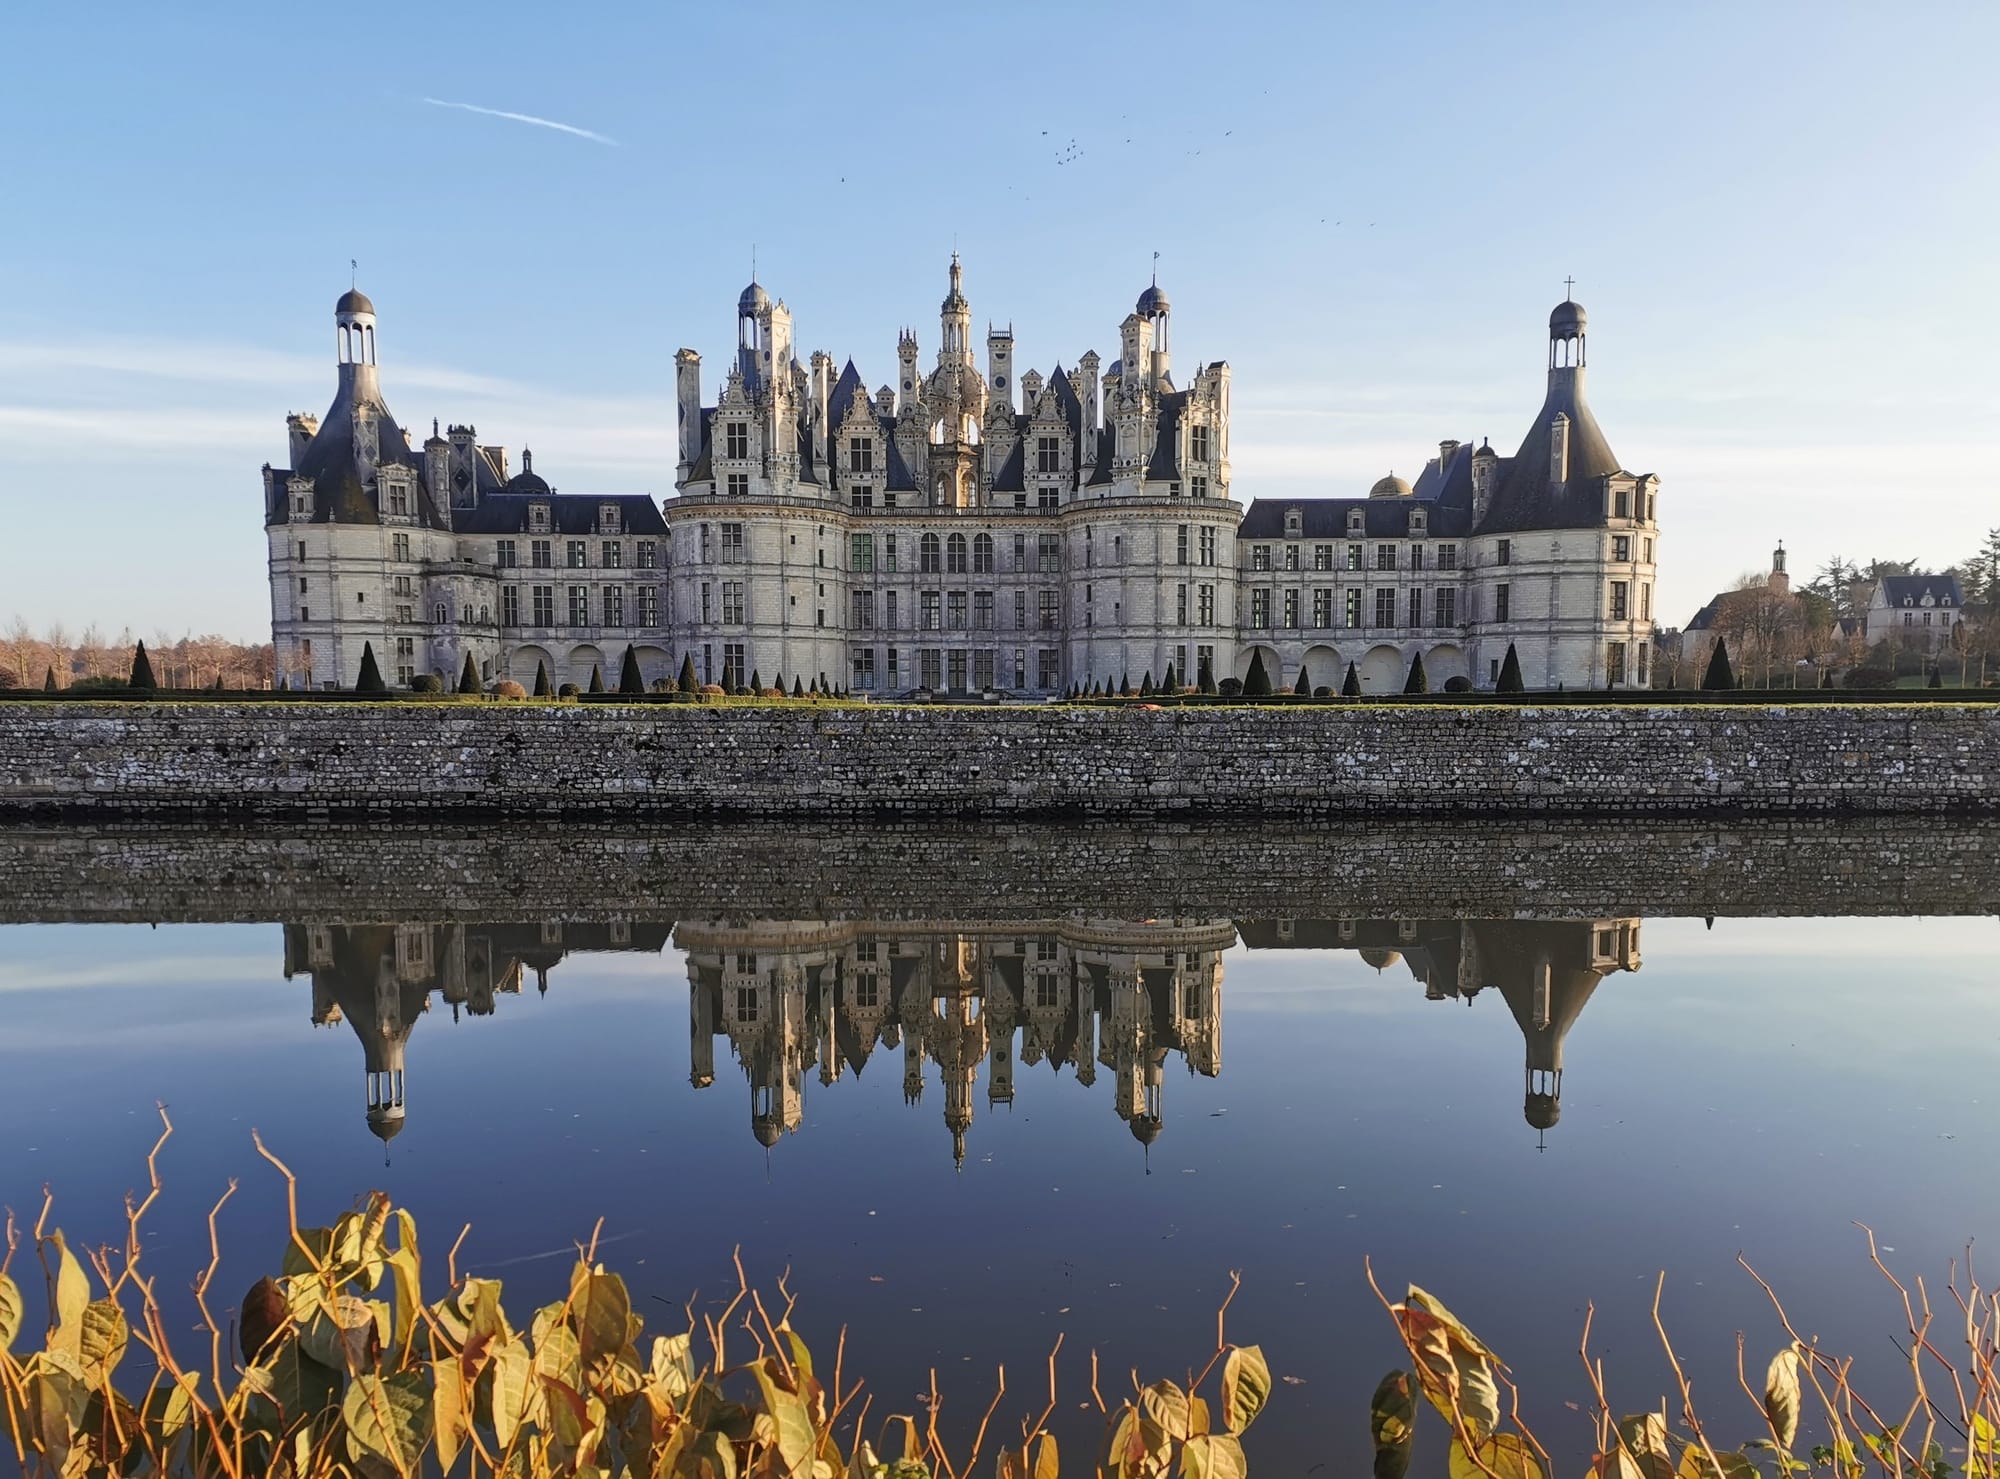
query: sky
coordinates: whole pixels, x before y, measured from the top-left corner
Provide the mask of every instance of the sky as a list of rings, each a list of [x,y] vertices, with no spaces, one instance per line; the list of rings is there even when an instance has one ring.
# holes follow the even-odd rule
[[[1992,246],[2000,227],[2000,103],[1987,75],[2000,35],[1994,4],[1352,5],[1011,4],[996,6],[358,4],[0,7],[0,283],[13,301],[0,326],[0,622],[269,639],[259,466],[284,461],[287,412],[323,412],[334,391],[333,300],[355,279],[377,304],[384,397],[406,427],[468,420],[566,492],[672,494],[674,350],[701,350],[711,398],[750,270],[792,309],[800,356],[821,347],[883,384],[906,323],[932,358],[949,254],[960,251],[975,324],[1012,324],[1023,368],[1108,353],[1158,254],[1179,363],[1231,362],[1234,497],[1355,496],[1389,470],[1412,476],[1445,437],[1517,447],[1542,399],[1547,315],[1570,277],[1590,316],[1591,403],[1621,463],[1662,477],[1659,613],[1675,625],[1785,542],[1796,575],[1839,555],[1947,565],[1969,555],[2000,518],[1982,463],[2000,416]]]

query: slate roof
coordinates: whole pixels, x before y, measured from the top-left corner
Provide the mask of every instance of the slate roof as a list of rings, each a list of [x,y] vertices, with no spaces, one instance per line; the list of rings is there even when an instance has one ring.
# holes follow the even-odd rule
[[[1601,487],[1603,477],[1623,470],[1584,399],[1580,370],[1551,370],[1547,397],[1514,457],[1500,461],[1497,490],[1481,529],[1491,531],[1596,527],[1606,522]],[[1566,479],[1559,487],[1550,486],[1550,428],[1558,412],[1570,418]]]
[[[1924,607],[1927,597],[1932,606],[1962,608],[1964,604],[1963,593],[1956,576],[1951,574],[1920,573],[1906,576],[1883,576],[1878,587],[1878,604],[1901,609],[1906,605],[1919,608]]]
[[[272,504],[267,511],[267,525],[295,522],[284,488],[288,477],[305,477],[313,482],[314,500],[308,523],[376,524],[381,521],[375,493],[360,480],[355,456],[357,410],[349,387],[343,384],[325,418],[299,458],[297,468],[274,473]],[[417,495],[417,519],[424,527],[445,527],[426,482],[423,461],[412,454],[406,434],[378,397],[363,402],[372,413],[375,465],[411,468]]]
[[[1018,424],[1027,418],[1017,418],[1017,435],[1009,454],[996,473],[993,484],[994,492],[1025,492],[1025,436],[1018,435]]]
[[[482,534],[529,533],[529,505],[540,503],[551,509],[551,535],[598,535],[597,516],[600,504],[615,504],[620,510],[624,533],[642,535],[664,534],[667,530],[659,507],[649,495],[596,495],[581,494],[531,495],[503,492],[487,496],[477,507],[457,511],[456,527],[460,532]]]
[[[1158,396],[1157,434],[1155,446],[1146,476],[1150,481],[1173,481],[1181,477],[1178,455],[1178,428],[1187,400],[1187,392],[1168,392]]]
[[[1432,459],[1416,481],[1410,497],[1303,499],[1258,498],[1251,501],[1238,531],[1239,540],[1285,540],[1284,519],[1287,511],[1296,507],[1302,515],[1299,539],[1326,541],[1358,537],[1368,539],[1408,538],[1410,511],[1421,507],[1427,514],[1426,538],[1464,538],[1472,533],[1471,484],[1470,467],[1475,448],[1463,442],[1444,466]],[[1357,508],[1364,515],[1360,536],[1349,534],[1349,513]]]

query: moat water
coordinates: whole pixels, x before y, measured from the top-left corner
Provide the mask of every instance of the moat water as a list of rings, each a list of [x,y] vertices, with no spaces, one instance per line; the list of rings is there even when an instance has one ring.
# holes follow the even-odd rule
[[[1364,1278],[1365,1258],[1391,1293],[1415,1281],[1447,1300],[1516,1370],[1540,1435],[1571,1469],[1590,1443],[1576,1346],[1589,1300],[1618,1408],[1656,1406],[1670,1379],[1649,1321],[1655,1276],[1667,1270],[1665,1314],[1701,1390],[1745,1439],[1757,1431],[1733,1384],[1737,1330],[1762,1362],[1784,1339],[1738,1253],[1775,1282],[1803,1328],[1893,1381],[1900,1313],[1855,1224],[1872,1226],[1893,1266],[1939,1285],[1968,1242],[2000,1232],[1999,925],[1988,916],[1661,918],[1642,897],[1602,916],[1260,915],[1100,910],[1090,898],[1037,918],[664,918],[642,897],[608,900],[588,922],[541,911],[531,885],[492,918],[331,918],[295,888],[275,892],[265,923],[150,923],[203,914],[199,887],[149,902],[137,877],[130,923],[0,925],[0,1200],[31,1219],[46,1184],[73,1242],[116,1241],[163,1103],[175,1121],[146,1255],[174,1289],[207,1260],[207,1210],[233,1177],[241,1187],[219,1217],[230,1296],[279,1260],[284,1188],[250,1144],[253,1126],[300,1177],[308,1221],[324,1221],[378,1186],[417,1213],[432,1272],[467,1222],[460,1269],[506,1279],[510,1306],[560,1297],[575,1241],[603,1219],[601,1244],[655,1326],[732,1288],[731,1255],[767,1286],[786,1272],[807,1338],[827,1348],[845,1325],[847,1370],[869,1377],[878,1411],[910,1409],[936,1369],[949,1421],[975,1422],[1004,1363],[1007,1417],[1040,1405],[1044,1357],[1061,1335],[1065,1409],[1087,1397],[1087,1352],[1099,1352],[1107,1396],[1129,1370],[1179,1376],[1205,1362],[1232,1269],[1243,1273],[1228,1333],[1262,1345],[1280,1382],[1249,1447],[1260,1473],[1364,1472],[1367,1395],[1402,1353]],[[1441,1469],[1441,1432],[1432,1424],[1418,1470]]]

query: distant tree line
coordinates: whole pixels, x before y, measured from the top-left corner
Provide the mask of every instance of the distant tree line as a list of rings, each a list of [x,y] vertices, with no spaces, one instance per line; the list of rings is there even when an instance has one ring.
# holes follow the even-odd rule
[[[128,682],[139,640],[128,627],[111,639],[93,624],[74,636],[58,623],[37,633],[23,617],[16,616],[0,634],[0,688],[119,687]],[[271,686],[272,645],[240,644],[218,635],[174,635],[160,630],[144,641],[156,683],[163,688],[263,689]]]

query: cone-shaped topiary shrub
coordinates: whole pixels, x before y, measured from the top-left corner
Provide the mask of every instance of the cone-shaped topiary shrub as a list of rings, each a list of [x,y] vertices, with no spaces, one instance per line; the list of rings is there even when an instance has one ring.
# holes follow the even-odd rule
[[[1251,663],[1242,684],[1242,696],[1247,697],[1259,697],[1272,695],[1273,689],[1272,680],[1264,664],[1261,650],[1253,651]]]
[[[795,674],[792,687],[792,696],[800,698],[805,697],[805,689],[801,678]]]
[[[601,694],[605,692],[605,688],[600,665],[593,664],[587,690],[590,694]]]
[[[1177,693],[1178,679],[1174,665],[1170,662],[1167,667],[1160,686],[1160,691],[1169,694]]]
[[[1701,689],[1707,691],[1734,690],[1738,685],[1727,653],[1725,641],[1718,638],[1700,685]]]
[[[681,693],[693,695],[699,692],[700,684],[696,675],[691,652],[685,655],[678,677],[678,688]]]
[[[646,691],[642,671],[633,646],[628,644],[622,659],[618,691],[622,694],[640,694]]]
[[[1421,651],[1413,657],[1403,690],[1404,694],[1426,694],[1430,691],[1427,673],[1424,667]]]
[[[52,664],[46,671],[43,687],[45,692],[58,692],[58,687]]]
[[[545,662],[538,659],[537,672],[533,693],[536,698],[547,698],[553,696],[554,690]]]
[[[475,695],[483,692],[479,673],[472,653],[467,649],[456,691],[460,694]]]
[[[372,651],[372,643],[365,643],[355,688],[356,693],[373,694],[386,693],[387,689]]]
[[[1358,697],[1362,695],[1362,690],[1355,663],[1351,660],[1341,686],[1340,692],[1343,697]]]
[[[128,683],[129,688],[136,691],[153,691],[157,686],[151,664],[142,640],[136,645]],[[376,676],[377,692],[381,688],[379,672]],[[366,658],[366,662],[372,667],[372,658]]]
[[[1151,672],[1147,670],[1143,676],[1139,691],[1140,696],[1152,696],[1156,691]]]
[[[1514,644],[1510,642],[1504,658],[1496,684],[1496,692],[1517,693],[1525,691],[1518,655]]]
[[[761,679],[761,670],[753,669],[749,685],[749,691],[753,694],[761,693],[764,686]]]
[[[1197,684],[1198,691],[1204,694],[1213,695],[1217,693],[1218,687],[1213,673],[1211,660],[1204,657],[1199,661]]]

